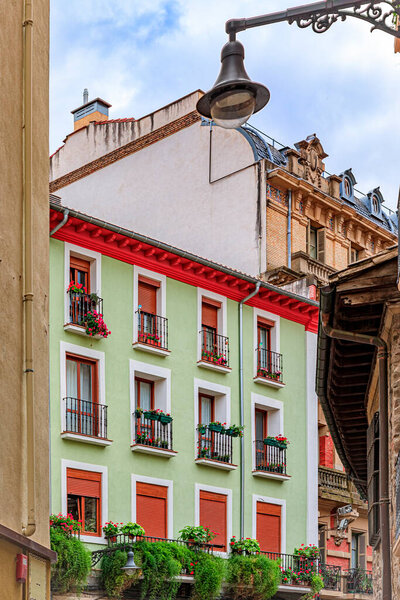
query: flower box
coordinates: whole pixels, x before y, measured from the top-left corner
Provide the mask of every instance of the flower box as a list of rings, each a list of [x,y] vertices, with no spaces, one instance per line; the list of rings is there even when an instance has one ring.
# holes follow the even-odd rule
[[[151,420],[155,421],[160,420],[160,415],[154,412],[150,411],[144,411],[143,415],[145,419]]]
[[[274,446],[275,447],[279,447],[279,442],[277,440],[273,439],[265,438],[264,441],[264,445]]]
[[[164,425],[171,423],[173,419],[171,416],[165,414],[161,414],[159,417],[160,422]]]
[[[212,431],[217,432],[221,432],[223,427],[222,424],[211,424],[211,422],[208,426],[209,430]]]

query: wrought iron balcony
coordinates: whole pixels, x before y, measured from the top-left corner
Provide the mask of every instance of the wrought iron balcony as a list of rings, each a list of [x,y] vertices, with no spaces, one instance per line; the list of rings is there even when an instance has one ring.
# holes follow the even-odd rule
[[[342,576],[341,567],[335,565],[323,564],[319,563],[319,572],[323,580],[325,589],[330,590],[337,591],[341,591]]]
[[[137,328],[137,342],[148,345],[152,347],[167,350],[168,348],[168,320],[167,318],[140,310],[139,309],[136,313],[138,321]]]
[[[107,406],[99,403],[84,400],[71,397],[67,397],[63,399],[65,423],[65,428],[64,433],[69,433],[96,438],[107,439]]]
[[[69,324],[81,326],[85,326],[85,318],[88,312],[95,310],[102,315],[103,313],[103,300],[95,294],[86,294],[70,290],[66,293],[69,295]]]
[[[282,354],[260,347],[256,348],[257,356],[257,377],[263,378],[272,382],[283,384],[283,373]]]
[[[345,580],[346,582],[345,588],[346,586],[345,592],[355,594],[373,594],[373,587],[372,572],[370,572],[360,568],[354,568],[347,571]]]
[[[309,559],[293,555],[263,551],[260,553],[273,560],[278,560],[280,564],[281,576],[282,584],[309,587],[311,583],[311,578],[313,574],[319,573],[318,559]]]
[[[201,361],[207,362],[219,367],[229,367],[229,338],[218,334],[210,329],[203,329],[200,331],[201,339]]]
[[[254,442],[255,450],[255,467],[256,471],[261,471],[286,475],[287,474],[286,467],[286,448],[280,448],[276,446],[269,445],[265,445],[263,440],[257,440]]]
[[[217,431],[213,425],[199,425],[197,428],[198,438],[197,455],[197,459],[208,459],[219,462],[231,464],[233,462],[232,441],[232,436],[227,434],[225,431]]]
[[[173,449],[172,426],[172,417],[166,415],[162,415],[156,418],[154,413],[144,411],[143,413],[137,410],[133,415],[134,421],[134,444],[171,451]]]

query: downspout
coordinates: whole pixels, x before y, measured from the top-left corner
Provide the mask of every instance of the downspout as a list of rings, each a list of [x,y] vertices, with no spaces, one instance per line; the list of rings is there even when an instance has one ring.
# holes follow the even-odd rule
[[[292,191],[288,189],[288,211],[287,232],[287,241],[288,263],[288,267],[290,270],[291,266],[291,225],[292,203]]]
[[[62,221],[55,226],[50,232],[50,237],[60,229],[67,223],[69,216],[69,210],[67,209],[66,208],[63,212],[63,216],[64,214]]]
[[[24,462],[24,469],[26,477],[27,507],[27,522],[22,524],[22,531],[25,536],[32,536],[36,530],[36,494],[35,485],[36,481],[35,466],[35,422],[34,399],[34,371],[33,348],[33,304],[34,300],[33,287],[33,217],[32,194],[32,55],[32,0],[25,0],[23,30],[23,133],[23,200],[24,222],[24,249],[23,282],[24,343],[24,413],[26,438]]]
[[[376,346],[379,374],[379,426],[380,430],[379,479],[380,498],[379,502],[382,558],[382,600],[391,600],[392,596],[390,551],[389,488],[388,415],[387,361],[387,344],[383,339],[377,336],[372,336],[336,329],[328,325],[331,312],[322,312],[323,303],[321,301],[321,325],[324,332],[328,337],[341,340]]]
[[[243,368],[243,304],[256,295],[259,291],[261,283],[259,280],[253,292],[239,302],[239,391],[240,413],[240,425],[244,427],[244,391]],[[244,538],[244,490],[245,484],[244,477],[245,473],[244,466],[244,459],[245,455],[244,450],[244,437],[240,437],[240,442],[240,537]]]

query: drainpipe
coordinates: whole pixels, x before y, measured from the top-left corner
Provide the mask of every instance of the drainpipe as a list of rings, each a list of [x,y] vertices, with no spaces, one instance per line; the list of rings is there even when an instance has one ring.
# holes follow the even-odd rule
[[[288,263],[288,268],[291,268],[291,224],[292,202],[292,191],[288,189],[288,211],[287,232],[287,241]]]
[[[62,221],[55,226],[50,232],[50,237],[60,229],[67,223],[69,216],[69,210],[67,209],[66,208],[63,212],[63,216],[64,214]]]
[[[388,445],[389,441],[388,430],[388,397],[387,374],[387,344],[382,338],[336,329],[328,325],[331,312],[323,312],[321,301],[321,323],[324,333],[330,338],[376,346],[379,372],[379,417],[380,437],[379,470],[379,482],[380,496],[379,505],[382,558],[382,600],[392,600],[391,570],[390,530],[389,509],[389,458]]]
[[[244,427],[244,391],[243,368],[243,304],[256,295],[259,291],[261,283],[259,280],[253,292],[239,302],[239,391],[240,413],[240,425]],[[244,478],[245,474],[244,465],[244,459],[245,455],[244,450],[244,437],[240,437],[240,442],[240,537],[244,538],[244,491],[245,483]]]
[[[25,483],[27,496],[27,520],[22,526],[22,531],[25,536],[31,536],[36,532],[35,449],[35,422],[34,399],[34,371],[33,348],[33,304],[34,300],[33,287],[33,217],[32,194],[32,54],[32,0],[25,0],[23,30],[23,158],[23,195],[24,229],[23,299],[24,329],[24,426],[26,437],[24,464],[24,468],[26,479]]]

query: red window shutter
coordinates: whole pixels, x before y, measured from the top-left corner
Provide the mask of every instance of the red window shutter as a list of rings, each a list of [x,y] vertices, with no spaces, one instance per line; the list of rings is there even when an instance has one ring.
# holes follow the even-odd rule
[[[101,498],[101,473],[90,472],[67,468],[67,495],[73,495],[96,498]]]
[[[217,332],[218,326],[218,309],[220,305],[211,304],[207,301],[202,301],[202,325],[215,329]]]
[[[226,551],[227,541],[227,495],[214,493],[204,491],[200,491],[200,524],[204,527],[208,527],[217,534],[212,543],[223,546],[223,549],[217,549],[220,550]]]
[[[168,488],[164,486],[160,486],[138,482],[136,489],[136,522],[140,524],[144,529],[147,536],[167,538],[167,502]]]
[[[138,304],[141,305],[141,310],[145,312],[153,314],[157,314],[157,286],[149,282],[150,280],[145,281],[143,280],[139,280],[138,287]]]
[[[262,502],[257,502],[257,533],[256,537],[260,545],[262,551],[281,553],[281,506]]]

